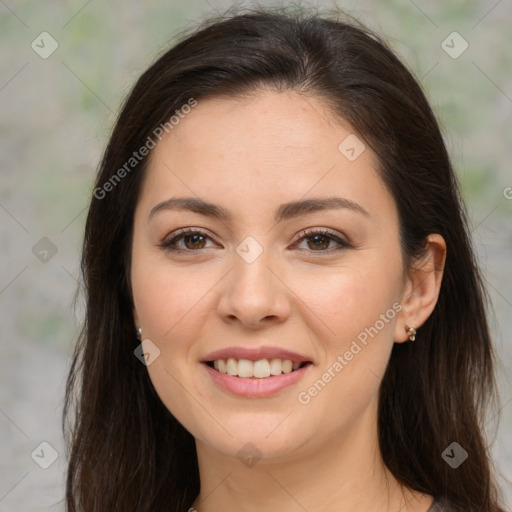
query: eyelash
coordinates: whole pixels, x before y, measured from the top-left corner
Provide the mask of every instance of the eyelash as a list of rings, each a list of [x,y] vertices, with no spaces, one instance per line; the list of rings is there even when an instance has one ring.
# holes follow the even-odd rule
[[[295,245],[301,242],[305,239],[312,238],[319,235],[329,238],[329,239],[338,243],[340,247],[317,251],[313,250],[303,249],[313,253],[325,253],[329,254],[354,247],[350,243],[340,238],[333,232],[324,228],[323,229],[311,230],[304,230],[300,232],[299,239],[293,244]],[[163,240],[159,245],[164,249],[170,252],[179,253],[190,253],[199,251],[203,249],[196,250],[192,249],[178,249],[173,247],[177,241],[188,235],[200,235],[211,240],[213,239],[205,232],[199,229],[189,228],[180,229],[170,240]]]

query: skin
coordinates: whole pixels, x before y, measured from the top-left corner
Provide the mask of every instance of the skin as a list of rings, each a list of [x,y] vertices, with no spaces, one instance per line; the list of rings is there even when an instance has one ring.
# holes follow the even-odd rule
[[[409,342],[405,324],[419,328],[432,312],[438,297],[446,249],[442,236],[430,235],[425,257],[411,268],[404,268],[399,243],[399,226],[396,205],[376,171],[376,157],[368,147],[354,162],[347,159],[337,148],[353,130],[330,113],[320,99],[293,92],[260,91],[251,97],[203,100],[154,148],[135,213],[131,274],[134,304],[134,322],[161,352],[147,368],[156,391],[167,408],[196,439],[202,491],[192,505],[198,512],[284,510],[290,511],[427,511],[433,498],[401,487],[383,464],[377,440],[378,390],[394,343]],[[270,346],[280,346],[306,355],[314,364],[300,382],[267,398],[239,398],[215,386],[199,361],[214,350],[236,346]],[[298,402],[298,392],[305,391],[327,371],[364,329],[374,325],[396,303],[401,309],[323,389],[306,404]],[[333,196],[349,199],[364,208],[368,215],[346,208],[317,211],[279,222],[274,221],[274,211],[285,202]],[[172,197],[198,197],[232,212],[232,220],[218,220],[194,212],[163,209],[149,218],[152,207]],[[181,227],[205,230],[207,238],[180,238],[175,246],[189,253],[176,253],[159,246]],[[263,253],[251,264],[240,257],[235,248],[249,235],[263,247]],[[327,237],[315,242],[314,235],[299,239],[302,229],[328,228],[353,247],[342,247]],[[243,464],[236,454],[248,442],[256,446],[262,456],[252,468]],[[420,329],[415,343],[421,343]]]

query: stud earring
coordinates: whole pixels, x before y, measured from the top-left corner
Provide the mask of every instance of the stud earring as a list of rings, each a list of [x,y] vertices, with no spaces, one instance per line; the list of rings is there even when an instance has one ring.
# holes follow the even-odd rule
[[[411,327],[406,324],[405,327],[408,333],[409,339],[409,341],[415,341],[416,332],[417,332],[415,328]]]
[[[140,326],[136,331],[136,336],[138,340],[139,338],[139,341],[142,337],[142,329]]]

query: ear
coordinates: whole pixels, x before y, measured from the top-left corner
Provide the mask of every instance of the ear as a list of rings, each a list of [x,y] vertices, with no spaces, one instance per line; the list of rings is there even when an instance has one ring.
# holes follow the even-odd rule
[[[409,340],[406,325],[418,329],[428,318],[434,309],[437,302],[442,280],[446,256],[446,244],[444,238],[438,234],[432,234],[427,237],[427,244],[425,255],[414,263],[407,276],[401,302],[403,308],[398,317],[395,326],[395,342],[404,342]]]

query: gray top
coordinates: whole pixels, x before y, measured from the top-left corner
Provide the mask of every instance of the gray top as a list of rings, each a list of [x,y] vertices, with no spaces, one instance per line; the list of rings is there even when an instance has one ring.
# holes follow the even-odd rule
[[[427,511],[428,512],[452,512],[453,510],[448,501],[446,498],[442,497],[440,498],[434,498],[434,500],[431,506]]]

